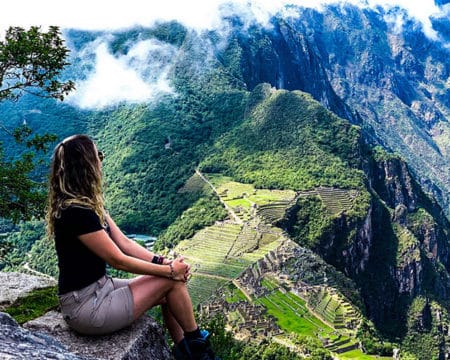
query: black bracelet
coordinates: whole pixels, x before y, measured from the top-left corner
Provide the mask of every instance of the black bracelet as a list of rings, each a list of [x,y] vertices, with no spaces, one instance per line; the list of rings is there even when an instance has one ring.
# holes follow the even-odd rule
[[[169,265],[170,269],[170,273],[169,277],[172,281],[173,280],[175,279],[175,275],[173,265],[172,263],[167,264]]]
[[[162,265],[164,261],[165,258],[163,256],[159,255],[154,255],[151,262],[155,264],[157,264]]]

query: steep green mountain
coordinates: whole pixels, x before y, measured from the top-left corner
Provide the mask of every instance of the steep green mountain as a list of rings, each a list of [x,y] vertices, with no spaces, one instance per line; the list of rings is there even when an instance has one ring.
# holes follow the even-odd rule
[[[366,140],[397,152],[407,160],[420,183],[435,196],[447,213],[449,188],[448,177],[448,119],[450,115],[448,44],[447,17],[436,17],[431,20],[438,39],[432,40],[424,34],[422,27],[399,8],[383,9],[379,7],[375,10],[343,4],[324,7],[321,11],[294,7],[290,9],[296,14],[291,17],[274,17],[268,27],[251,26],[234,19],[228,47],[220,55],[221,62],[230,67],[235,76],[245,82],[249,89],[253,89],[258,83],[267,82],[276,87],[291,90],[299,89],[309,93],[329,109],[363,128],[363,135]],[[403,19],[402,28],[395,28],[395,19]],[[228,59],[233,55],[233,63]]]

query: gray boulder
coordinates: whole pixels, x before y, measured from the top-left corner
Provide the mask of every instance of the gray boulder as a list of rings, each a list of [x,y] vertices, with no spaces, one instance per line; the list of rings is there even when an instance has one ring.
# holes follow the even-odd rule
[[[95,359],[134,360],[150,359],[159,360],[171,359],[171,355],[164,337],[161,327],[149,316],[144,316],[127,328],[109,335],[99,336],[83,336],[69,329],[59,312],[51,311],[41,317],[28,322],[24,325],[27,329],[50,335],[60,342],[72,353],[83,358]]]
[[[0,359],[8,360],[11,359],[47,359],[70,360],[85,360],[86,358],[74,354],[69,351],[59,342],[53,338],[47,335],[30,331],[19,326],[15,320],[8,314],[0,312]]]
[[[4,310],[9,305],[13,304],[18,299],[26,296],[34,290],[45,288],[52,286],[56,286],[56,280],[50,277],[37,276],[16,272],[0,272],[0,310]]]
[[[44,315],[28,322],[22,327],[8,314],[0,312],[0,359],[43,359],[76,360],[110,359],[119,360],[160,360],[171,359],[171,354],[164,337],[162,329],[150,316],[144,316],[130,326],[113,334],[105,336],[86,336],[80,335],[69,329],[59,312],[51,311]],[[25,297],[34,290],[57,285],[53,278],[13,272],[9,273],[0,272],[0,311],[12,304],[18,299]]]

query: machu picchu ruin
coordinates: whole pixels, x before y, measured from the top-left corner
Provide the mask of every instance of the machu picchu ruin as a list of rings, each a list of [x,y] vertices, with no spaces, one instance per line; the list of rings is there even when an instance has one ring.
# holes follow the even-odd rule
[[[251,185],[238,183],[225,178],[198,172],[198,176],[204,179],[220,198],[229,213],[229,217],[199,231],[191,238],[180,242],[174,251],[183,254],[192,267],[193,276],[188,285],[194,304],[199,304],[200,313],[209,317],[219,314],[225,314],[228,327],[237,338],[261,341],[267,337],[288,341],[289,334],[306,332],[321,339],[323,346],[336,354],[359,349],[359,343],[355,335],[361,320],[360,311],[345,294],[345,289],[350,289],[355,285],[341,284],[341,277],[328,265],[310,250],[302,247],[292,241],[284,230],[276,225],[296,202],[297,197],[307,195],[288,191],[255,189]],[[351,207],[354,194],[347,190],[328,188],[319,188],[309,195],[320,196],[331,213],[337,213]]]

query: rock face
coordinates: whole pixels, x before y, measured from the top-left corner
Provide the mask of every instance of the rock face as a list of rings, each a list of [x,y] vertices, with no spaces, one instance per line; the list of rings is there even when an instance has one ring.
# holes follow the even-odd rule
[[[326,70],[322,61],[316,54],[317,50],[315,45],[309,41],[306,29],[299,24],[297,29],[293,29],[291,25],[281,21],[275,21],[270,29],[255,29],[250,33],[246,31],[237,31],[234,35],[242,50],[240,60],[242,77],[250,91],[261,83],[269,83],[276,88],[290,90],[301,90],[309,93],[323,105],[342,117],[357,123],[359,121],[349,108],[336,94],[327,76]]]
[[[408,211],[414,211],[417,203],[417,196],[414,191],[413,180],[408,170],[406,163],[397,158],[393,158],[393,159],[378,161],[374,167],[372,177],[373,181],[372,184],[375,190],[389,207],[395,209],[398,205],[402,205],[406,207]]]
[[[171,354],[169,350],[161,327],[149,316],[144,316],[127,328],[106,336],[82,336],[69,329],[59,312],[51,311],[43,316],[28,322],[22,327],[9,315],[5,313],[0,313],[0,359],[53,359],[68,360],[97,359],[112,360],[171,359]],[[0,272],[0,303],[5,307],[12,304],[18,299],[24,297],[33,290],[55,285],[55,280],[51,278],[41,277],[18,273],[8,273]]]
[[[83,360],[84,358],[71,353],[59,342],[50,336],[44,334],[32,332],[19,326],[12,317],[5,313],[0,313],[0,359],[48,359],[71,360]]]
[[[19,298],[23,297],[34,290],[48,287],[56,285],[56,281],[50,277],[43,277],[37,276],[14,272],[0,272],[0,310],[13,303]]]
[[[172,359],[169,351],[161,328],[150,316],[144,316],[127,328],[113,334],[101,336],[86,336],[80,335],[69,329],[62,317],[61,314],[55,311],[51,311],[41,317],[25,323],[24,327],[35,332],[44,333],[51,336],[61,343],[72,353],[82,358],[93,359],[107,359],[113,360],[117,359],[126,360],[155,359]]]

